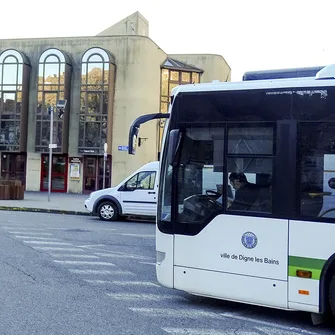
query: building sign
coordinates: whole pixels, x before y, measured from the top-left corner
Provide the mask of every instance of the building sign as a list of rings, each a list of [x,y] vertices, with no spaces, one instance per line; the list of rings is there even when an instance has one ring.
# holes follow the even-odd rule
[[[118,151],[128,151],[128,146],[118,146]]]
[[[82,158],[80,157],[70,157],[70,163],[74,163],[81,164],[82,162]]]
[[[82,159],[81,157],[70,157],[70,179],[73,180],[80,180],[80,175]]]

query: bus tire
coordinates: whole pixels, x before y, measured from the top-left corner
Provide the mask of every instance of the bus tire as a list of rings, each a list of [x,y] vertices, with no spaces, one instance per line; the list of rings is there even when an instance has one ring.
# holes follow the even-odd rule
[[[118,212],[117,207],[113,202],[109,201],[103,201],[99,206],[97,211],[100,219],[104,221],[115,221],[117,220],[119,216]]]
[[[332,320],[335,321],[335,275],[334,273],[330,282],[329,289],[329,301],[330,311],[332,315]]]

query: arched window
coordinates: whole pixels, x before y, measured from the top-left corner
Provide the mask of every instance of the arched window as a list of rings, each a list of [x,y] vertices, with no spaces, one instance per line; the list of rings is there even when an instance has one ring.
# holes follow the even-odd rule
[[[66,97],[69,93],[69,77],[67,73],[69,70],[70,63],[64,54],[59,49],[47,49],[40,57],[39,61],[38,84],[38,103],[36,119],[36,135],[35,150],[38,152],[44,152],[48,150],[50,131],[50,112],[53,107],[56,111],[56,105],[59,100],[67,99]],[[53,128],[53,143],[57,144],[57,148],[54,149],[55,152],[63,152],[68,149],[63,147],[64,131],[64,122],[68,122],[68,117],[60,120],[55,113]]]
[[[25,61],[21,53],[15,50],[5,50],[0,56],[0,121],[1,125],[0,130],[0,151],[20,151],[20,142],[22,110],[23,78],[23,68],[25,63],[28,64],[27,60]],[[28,92],[25,98],[27,103],[28,96]],[[26,116],[27,114],[27,110],[25,110]],[[26,150],[26,149],[21,147],[21,149]]]
[[[109,98],[110,82],[110,63],[111,59],[109,54],[104,50],[100,48],[92,48],[85,52],[82,58],[81,91],[80,122],[79,127],[79,152],[86,153],[94,153],[99,154],[103,153],[103,149],[104,145],[107,141],[108,102]]]

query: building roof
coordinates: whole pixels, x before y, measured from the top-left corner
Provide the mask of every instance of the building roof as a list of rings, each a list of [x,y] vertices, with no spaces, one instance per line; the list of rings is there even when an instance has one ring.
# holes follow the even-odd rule
[[[179,70],[195,72],[201,73],[205,72],[203,70],[196,67],[174,59],[168,57],[161,66],[161,68],[169,69],[174,70]]]

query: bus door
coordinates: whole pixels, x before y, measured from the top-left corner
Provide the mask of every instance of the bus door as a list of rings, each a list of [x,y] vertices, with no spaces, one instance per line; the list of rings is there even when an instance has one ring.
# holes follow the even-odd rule
[[[288,220],[269,218],[272,208],[272,151],[273,131],[266,128],[258,129],[249,128],[245,131],[241,128],[232,130],[231,143],[227,149],[227,160],[223,159],[224,140],[222,138],[223,129],[203,129],[186,130],[188,139],[184,139],[184,145],[178,173],[178,211],[175,236],[174,281],[175,287],[192,293],[264,305],[287,307],[288,241]],[[244,132],[243,141],[238,134]],[[264,150],[263,158],[259,153]],[[248,142],[248,136],[253,139]],[[251,155],[257,151],[258,155]]]

